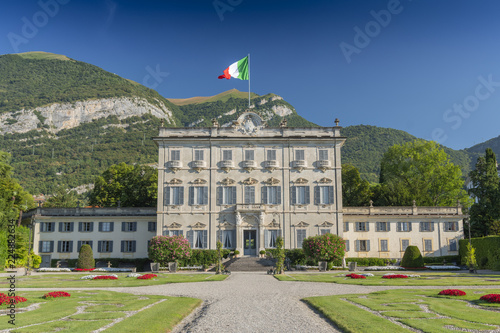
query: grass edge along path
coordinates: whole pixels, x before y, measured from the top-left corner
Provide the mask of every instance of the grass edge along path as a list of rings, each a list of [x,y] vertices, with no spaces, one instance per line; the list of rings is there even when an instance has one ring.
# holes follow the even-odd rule
[[[335,325],[346,332],[354,333],[375,332],[407,332],[414,330],[435,333],[449,332],[454,329],[495,330],[500,329],[500,317],[497,312],[500,308],[500,304],[489,303],[479,300],[482,295],[492,293],[500,293],[500,289],[461,289],[468,294],[460,297],[452,296],[439,296],[437,290],[427,289],[410,290],[406,289],[388,290],[356,295],[341,295],[309,297],[302,300],[321,312]]]
[[[44,292],[34,291],[20,292],[19,295],[28,298],[27,302],[18,304],[20,309],[36,303],[41,304],[38,308],[32,311],[16,313],[16,323],[15,327],[7,323],[7,320],[0,322],[0,332],[39,332],[56,331],[77,333],[105,331],[110,332],[161,332],[170,331],[181,321],[203,302],[199,299],[184,297],[176,297],[152,295],[135,295],[119,292],[94,290],[96,291],[72,291],[70,297],[47,300],[40,297]],[[93,316],[101,317],[83,319],[82,316]]]

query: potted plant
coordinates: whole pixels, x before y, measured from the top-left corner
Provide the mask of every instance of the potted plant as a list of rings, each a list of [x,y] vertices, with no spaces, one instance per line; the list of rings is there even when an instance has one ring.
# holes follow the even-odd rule
[[[209,268],[208,264],[203,264],[202,267],[205,272],[207,272]]]
[[[264,258],[266,254],[266,251],[264,250],[262,250],[259,252],[261,257]]]
[[[240,253],[238,250],[235,250],[234,253],[234,257],[237,258],[238,258],[238,257]]]

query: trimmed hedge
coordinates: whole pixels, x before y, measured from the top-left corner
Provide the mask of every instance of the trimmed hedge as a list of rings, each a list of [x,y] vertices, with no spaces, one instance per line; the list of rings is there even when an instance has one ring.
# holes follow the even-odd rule
[[[460,264],[461,260],[460,256],[456,255],[451,255],[449,256],[444,256],[428,257],[424,257],[424,263],[427,264],[442,264],[444,263],[449,264],[454,262],[458,264]]]
[[[418,247],[416,246],[408,246],[406,249],[400,265],[401,267],[410,268],[420,268],[424,266],[424,260]]]
[[[358,267],[359,266],[386,266],[392,263],[393,264],[397,262],[398,261],[394,259],[380,258],[369,258],[371,257],[363,258],[358,258],[354,257],[352,258],[345,258],[347,265],[347,262],[357,262]]]
[[[84,269],[88,269],[95,268],[95,260],[94,260],[92,248],[87,244],[85,244],[81,246],[79,253],[79,257],[77,261],[77,268]]]
[[[119,268],[119,264],[125,264],[136,267],[138,272],[144,272],[144,266],[148,266],[151,261],[147,258],[126,259],[120,258],[97,258],[94,262],[103,262],[107,263],[108,261],[111,262],[111,268]],[[78,259],[69,259],[65,261],[67,261],[70,268],[76,267]],[[51,267],[57,267],[57,262],[61,259],[51,259]]]
[[[209,266],[215,264],[217,264],[218,260],[218,255],[217,250],[200,250],[194,249],[192,251],[191,258],[183,260],[179,260],[179,266],[183,267],[188,266],[201,266],[205,265]],[[223,258],[227,258],[231,251],[228,249],[222,249],[221,252]]]
[[[487,269],[500,270],[500,236],[486,236],[488,237],[474,238],[471,239],[472,245],[475,249],[476,258],[479,268],[483,269]],[[467,244],[470,241],[467,239],[460,239],[459,242],[459,255],[461,259],[461,264],[464,266],[466,262]]]

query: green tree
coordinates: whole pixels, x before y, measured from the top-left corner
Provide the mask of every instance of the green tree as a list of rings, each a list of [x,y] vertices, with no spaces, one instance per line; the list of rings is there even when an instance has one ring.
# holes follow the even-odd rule
[[[94,258],[92,249],[90,245],[86,244],[85,244],[83,245],[82,245],[79,251],[79,256],[77,262],[77,268],[83,269],[87,269],[94,268],[95,266],[95,260]]]
[[[304,238],[302,246],[305,254],[309,257],[314,259],[318,261],[322,261],[333,262],[338,265],[341,261],[345,254],[345,241],[340,237],[336,235],[330,233],[326,233],[326,234]]]
[[[157,181],[158,177],[156,169],[148,166],[128,165],[124,163],[119,164],[111,166],[99,176],[97,178],[94,184],[94,188],[89,195],[89,201],[91,205],[96,205],[104,207],[114,207],[118,206],[118,200],[122,206],[131,207],[154,207],[157,203]]]
[[[64,208],[68,208],[77,207],[79,202],[77,193],[62,186],[57,188],[55,193],[48,199],[44,202],[43,206],[45,207]]]
[[[370,185],[368,181],[361,179],[359,170],[355,167],[349,164],[343,164],[342,167],[342,190],[343,206],[364,206],[368,205],[371,195]]]
[[[478,158],[475,168],[469,175],[472,183],[472,188],[468,191],[472,196],[476,198],[476,202],[470,207],[470,215],[471,231],[472,237],[486,236],[490,234],[497,234],[500,215],[500,179],[498,175],[496,157],[491,148],[485,150],[485,155]]]
[[[417,140],[400,145],[393,145],[384,155],[381,162],[381,173],[380,178],[381,186],[378,190],[377,204],[385,205],[408,206],[413,204],[413,200],[420,206],[455,206],[458,200],[466,207],[470,207],[471,201],[464,188],[464,181],[459,167],[450,162],[449,157],[435,141]]]
[[[284,246],[284,242],[282,237],[277,237],[276,242],[276,269],[275,274],[283,274],[285,269],[284,265],[285,255]]]

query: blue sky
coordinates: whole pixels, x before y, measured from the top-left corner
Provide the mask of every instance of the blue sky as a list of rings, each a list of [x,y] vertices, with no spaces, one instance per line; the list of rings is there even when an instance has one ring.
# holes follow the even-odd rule
[[[96,65],[121,76],[151,86],[166,98],[182,98],[213,95],[232,88],[244,91],[248,90],[248,82],[235,79],[218,81],[217,76],[232,63],[251,53],[251,91],[262,95],[271,92],[279,95],[294,106],[299,114],[320,125],[332,126],[335,118],[339,118],[341,126],[363,124],[400,129],[422,138],[436,141],[455,149],[462,149],[500,135],[500,38],[500,1],[429,0],[372,1],[286,1],[236,0],[180,1],[61,0],[21,1],[7,0],[2,3],[0,54],[33,51],[53,52]]]

